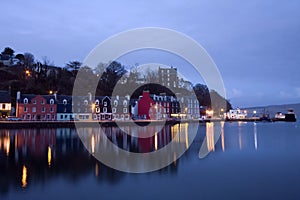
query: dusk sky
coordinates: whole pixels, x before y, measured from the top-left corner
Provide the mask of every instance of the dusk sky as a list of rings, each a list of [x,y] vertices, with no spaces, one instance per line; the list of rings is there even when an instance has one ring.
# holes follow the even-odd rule
[[[1,1],[1,16],[0,46],[1,50],[8,46],[12,48],[18,53],[30,52],[35,55],[36,59],[40,60],[45,56],[59,66],[64,66],[68,61],[78,60],[82,62],[91,50],[102,41],[113,35],[130,29],[146,27],[159,27],[172,29],[183,33],[194,39],[206,49],[220,70],[225,85],[227,96],[234,107],[292,103],[300,103],[300,1],[296,0],[283,1],[273,0],[263,0],[243,1],[237,0],[195,1],[125,1],[86,1],[52,1],[16,0],[16,1]],[[142,56],[132,56],[136,59],[123,59],[125,66],[130,66],[136,63],[142,64],[146,62],[156,62],[160,61],[164,64],[184,69],[183,62],[174,59],[164,62],[168,56],[162,55],[165,59],[152,60]],[[193,82],[197,82],[191,73],[183,75]]]

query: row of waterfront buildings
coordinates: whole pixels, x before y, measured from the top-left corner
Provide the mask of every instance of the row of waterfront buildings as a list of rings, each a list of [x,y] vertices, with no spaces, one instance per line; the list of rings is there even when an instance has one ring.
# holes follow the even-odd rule
[[[157,120],[175,118],[196,119],[200,117],[200,105],[195,95],[185,96],[181,95],[173,96],[169,96],[165,94],[155,95],[157,94],[152,94],[148,91],[143,91],[142,95],[137,99],[132,99],[129,95],[123,96],[94,96],[90,93],[84,96],[71,96],[54,94],[50,95],[43,95],[25,94],[17,93],[16,102],[16,107],[14,108],[10,105],[5,108],[7,110],[11,109],[11,113],[15,113],[16,117],[26,121],[50,121],[91,120],[118,120],[141,119],[150,119]],[[1,109],[0,112],[4,113]]]

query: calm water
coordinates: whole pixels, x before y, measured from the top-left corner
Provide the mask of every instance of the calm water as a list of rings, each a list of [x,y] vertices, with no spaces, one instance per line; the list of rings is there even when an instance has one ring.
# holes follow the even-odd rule
[[[197,136],[185,154],[178,160],[158,171],[141,174],[124,173],[110,168],[97,161],[88,151],[92,152],[101,147],[103,139],[96,136],[91,140],[91,144],[86,144],[87,151],[74,129],[20,129],[0,130],[0,199],[139,199],[261,199],[300,199],[300,123],[296,123],[226,123],[222,126],[220,138],[214,146],[214,124],[184,124],[172,126],[167,126],[154,137],[147,139],[138,139],[133,136],[126,136],[118,128],[105,128],[108,139],[126,151],[137,152],[152,152],[169,143],[176,133],[180,135],[178,142],[182,144],[182,148],[186,148],[191,139],[188,133],[191,127],[197,129]],[[205,136],[207,136],[207,147],[211,152],[203,159],[199,158],[198,153]],[[97,133],[97,129],[91,128],[82,129],[86,134]],[[149,127],[139,130],[146,132],[157,127]],[[131,127],[124,127],[125,130]]]

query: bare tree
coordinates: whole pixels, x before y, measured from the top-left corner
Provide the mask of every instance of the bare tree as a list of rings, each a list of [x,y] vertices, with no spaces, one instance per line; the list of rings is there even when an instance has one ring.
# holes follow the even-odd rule
[[[33,54],[29,53],[24,53],[24,65],[28,68],[32,68],[34,64],[34,58]]]

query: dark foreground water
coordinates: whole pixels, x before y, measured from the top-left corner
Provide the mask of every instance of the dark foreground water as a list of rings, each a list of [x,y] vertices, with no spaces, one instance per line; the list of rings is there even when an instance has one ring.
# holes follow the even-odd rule
[[[93,152],[103,145],[97,135],[92,137],[90,145],[85,148],[74,129],[20,129],[0,130],[0,199],[97,199],[300,199],[300,123],[226,123],[222,125],[221,136],[215,146],[213,124],[199,125],[196,138],[182,157],[168,166],[158,171],[140,174],[124,173],[110,168],[97,161],[88,151]],[[156,137],[148,139],[139,139],[127,136],[115,128],[105,128],[108,139],[127,151],[148,153],[161,148],[171,140],[175,134],[180,134],[178,142],[182,143],[182,148],[187,148],[191,139],[188,132],[191,124],[167,126]],[[206,135],[208,139],[206,146],[211,152],[203,159],[198,158],[199,150]],[[97,130],[86,128],[87,134],[97,132]],[[144,133],[150,130],[143,128]],[[156,127],[150,127],[151,130]]]

